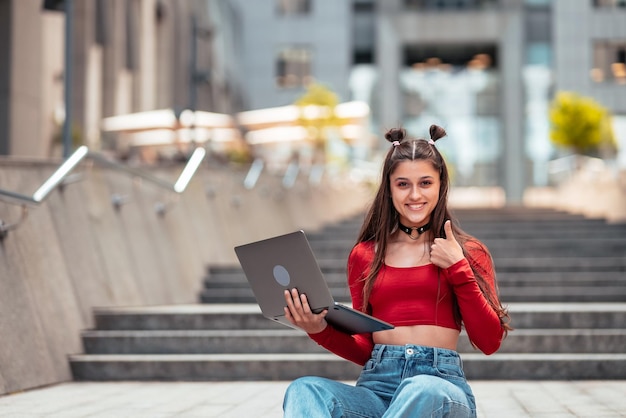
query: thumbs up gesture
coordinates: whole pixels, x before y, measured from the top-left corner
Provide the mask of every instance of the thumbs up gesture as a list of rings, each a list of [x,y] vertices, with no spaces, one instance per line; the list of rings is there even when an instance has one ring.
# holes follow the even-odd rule
[[[446,238],[436,238],[431,246],[430,257],[430,261],[437,266],[444,269],[449,267],[461,260],[464,256],[462,248],[455,238],[452,229],[451,221],[447,220],[444,225],[444,229]]]

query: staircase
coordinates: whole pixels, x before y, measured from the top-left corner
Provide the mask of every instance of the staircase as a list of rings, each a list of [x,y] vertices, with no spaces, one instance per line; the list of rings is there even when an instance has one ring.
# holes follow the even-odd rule
[[[468,379],[626,379],[626,224],[610,225],[602,221],[547,210],[510,208],[494,210],[457,210],[463,228],[483,241],[490,249],[495,260],[502,301],[509,305],[514,331],[510,333],[498,353],[488,357],[473,349],[464,334],[459,345]],[[277,324],[262,317],[240,267],[208,266],[200,305],[96,309],[95,314],[96,329],[83,332],[85,354],[71,356],[70,363],[76,380],[289,380],[307,374],[321,375],[336,379],[353,380],[358,373],[359,367],[324,351],[301,332]],[[351,219],[316,233],[307,233],[332,293],[338,301],[350,302],[345,283],[345,261],[359,229],[361,219]]]

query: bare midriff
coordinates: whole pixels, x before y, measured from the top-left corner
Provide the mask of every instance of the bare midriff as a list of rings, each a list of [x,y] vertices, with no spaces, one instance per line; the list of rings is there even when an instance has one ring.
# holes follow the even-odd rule
[[[460,332],[458,330],[434,325],[414,325],[412,326],[399,326],[389,330],[375,332],[373,335],[373,340],[375,344],[398,345],[403,345],[410,344],[442,348],[456,350]]]

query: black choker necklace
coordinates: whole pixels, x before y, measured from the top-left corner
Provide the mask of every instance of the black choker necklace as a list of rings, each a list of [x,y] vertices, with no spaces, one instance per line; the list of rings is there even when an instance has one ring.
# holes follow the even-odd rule
[[[432,224],[428,223],[420,227],[412,227],[410,228],[405,226],[399,222],[398,225],[399,229],[408,234],[411,239],[413,240],[417,240],[421,234],[430,229],[431,225]],[[413,232],[416,231],[418,236],[414,236]]]

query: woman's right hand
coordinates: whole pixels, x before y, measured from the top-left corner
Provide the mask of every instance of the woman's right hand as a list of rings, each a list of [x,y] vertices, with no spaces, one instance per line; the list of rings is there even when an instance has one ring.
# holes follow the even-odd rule
[[[315,334],[323,331],[327,325],[325,318],[328,312],[327,308],[318,314],[313,313],[311,309],[305,294],[299,294],[298,290],[294,288],[290,291],[285,289],[284,293],[287,305],[284,309],[286,318],[294,325],[300,328],[309,334]]]

